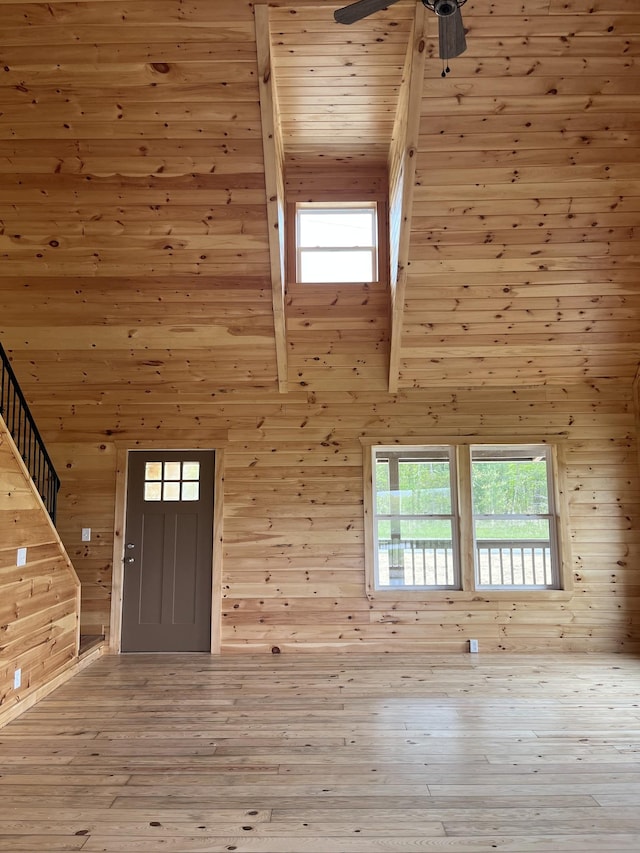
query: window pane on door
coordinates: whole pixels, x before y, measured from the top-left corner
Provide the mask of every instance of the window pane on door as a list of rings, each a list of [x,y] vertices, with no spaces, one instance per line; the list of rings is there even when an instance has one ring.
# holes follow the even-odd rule
[[[145,481],[151,480],[156,481],[162,480],[162,462],[145,462]]]
[[[145,482],[144,487],[144,501],[161,501],[161,494],[162,484],[159,482]]]
[[[181,476],[181,462],[166,462],[164,466],[164,479],[173,481],[180,480]]]
[[[195,501],[199,500],[199,483],[197,482],[186,481],[182,483],[182,501]]]
[[[169,462],[145,462],[144,501],[198,501],[200,497],[200,463],[196,461],[173,461]]]
[[[165,482],[163,485],[163,501],[178,501],[180,498],[180,483],[176,482]]]
[[[184,480],[192,481],[199,479],[200,471],[200,463],[191,461],[191,462],[183,462],[182,476]]]

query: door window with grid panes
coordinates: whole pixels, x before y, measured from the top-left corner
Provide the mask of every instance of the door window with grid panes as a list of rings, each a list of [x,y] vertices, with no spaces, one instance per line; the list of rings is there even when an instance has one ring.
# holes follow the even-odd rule
[[[196,461],[149,461],[145,463],[144,478],[144,501],[198,501],[200,494],[200,463]]]

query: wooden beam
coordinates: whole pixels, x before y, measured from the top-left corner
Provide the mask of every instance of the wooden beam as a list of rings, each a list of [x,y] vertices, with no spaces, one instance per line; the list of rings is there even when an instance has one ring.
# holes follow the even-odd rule
[[[263,146],[268,229],[278,384],[280,393],[287,393],[287,352],[285,311],[284,182],[284,154],[277,102],[277,94],[273,72],[268,5],[256,5],[255,10],[255,20]]]
[[[414,186],[418,145],[425,60],[426,32],[427,21],[425,7],[418,2],[406,56],[389,154],[389,199],[391,318],[390,338],[389,391],[394,393],[398,390],[400,352],[410,237]]]
[[[640,443],[638,443],[638,437],[640,434],[640,365],[639,363],[632,383],[633,399],[633,406],[635,430],[638,458],[640,464]]]

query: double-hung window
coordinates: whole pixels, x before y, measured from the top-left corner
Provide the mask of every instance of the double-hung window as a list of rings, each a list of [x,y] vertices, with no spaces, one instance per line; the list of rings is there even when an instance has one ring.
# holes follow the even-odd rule
[[[459,587],[458,522],[456,499],[455,457],[450,447],[437,446],[425,448],[377,448],[375,458],[375,534],[377,546],[375,553],[377,583],[380,589],[402,588],[409,589],[455,589]]]
[[[471,451],[471,474],[475,571],[475,580],[477,588],[492,588],[553,589],[559,586],[557,531],[550,448],[546,446],[472,446]]]
[[[378,279],[378,231],[377,202],[365,202],[319,203],[296,203],[295,211],[296,281],[302,283],[334,283],[373,282]]]
[[[367,527],[367,570],[369,591],[432,590],[488,591],[493,590],[551,590],[563,588],[554,454],[548,445],[491,445],[375,446],[365,449],[369,456],[366,466],[372,485],[367,491],[367,513],[372,521]]]

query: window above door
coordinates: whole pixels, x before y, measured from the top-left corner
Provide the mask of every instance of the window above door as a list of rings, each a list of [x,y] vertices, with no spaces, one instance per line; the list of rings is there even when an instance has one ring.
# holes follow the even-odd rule
[[[373,201],[356,202],[296,202],[295,207],[295,278],[298,283],[365,283],[377,281],[379,264],[378,253],[379,240],[377,203]]]

